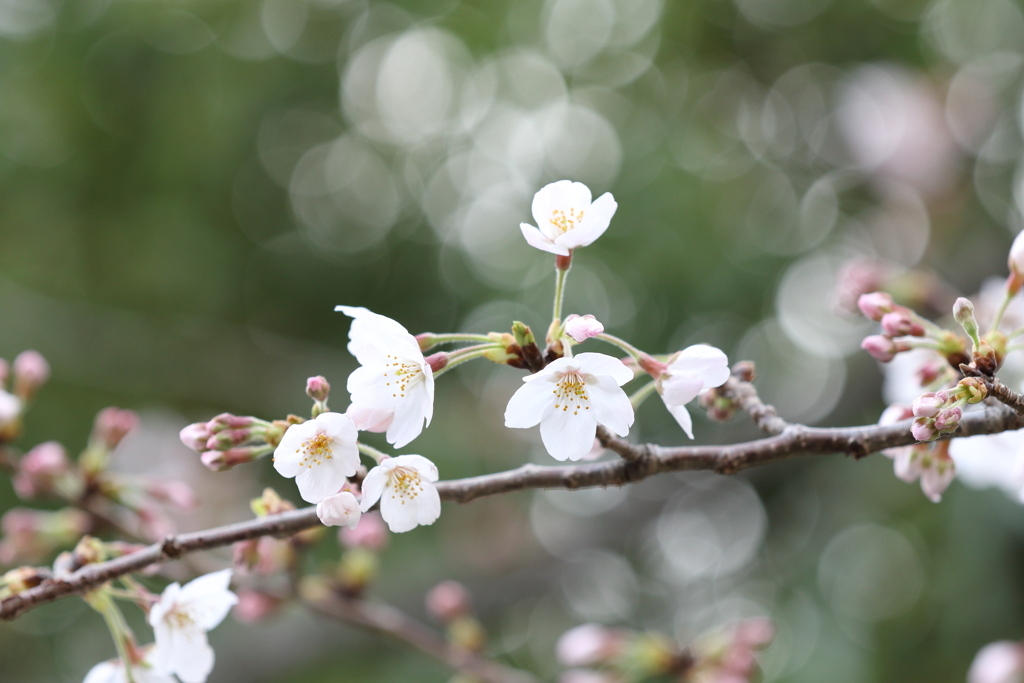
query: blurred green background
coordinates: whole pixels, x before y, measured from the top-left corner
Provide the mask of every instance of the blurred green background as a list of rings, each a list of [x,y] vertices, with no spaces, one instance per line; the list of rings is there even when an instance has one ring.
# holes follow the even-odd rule
[[[217,0],[213,2],[0,0],[0,355],[36,348],[50,360],[55,375],[30,414],[20,448],[55,438],[77,453],[99,408],[112,404],[140,411],[142,426],[120,447],[119,468],[187,479],[201,493],[203,509],[179,519],[182,530],[248,518],[248,499],[267,484],[298,501],[292,482],[277,478],[268,461],[215,476],[176,440],[180,427],[223,411],[273,418],[308,410],[304,378],[323,373],[334,386],[333,407],[345,408],[348,319],[332,312],[336,304],[362,305],[400,321],[411,331],[505,331],[514,318],[545,330],[553,282],[551,258],[527,246],[518,232],[536,189],[565,177],[614,194],[620,206],[607,234],[575,257],[565,311],[595,314],[610,331],[658,354],[703,341],[758,364],[761,393],[788,419],[823,425],[873,423],[882,409],[882,374],[857,344],[875,328],[849,312],[850,294],[917,268],[936,272],[933,301],[1005,273],[1005,253],[1021,222],[1020,177],[1024,10],[1012,0],[587,0],[513,1]],[[764,657],[767,682],[961,681],[977,648],[994,639],[1024,637],[1024,516],[1018,504],[998,491],[952,486],[939,506],[896,478],[881,455],[858,462],[836,456],[796,461],[731,478],[697,474],[663,477],[625,490],[525,493],[445,508],[437,525],[392,539],[375,593],[425,619],[421,595],[441,579],[457,578],[471,587],[498,656],[555,681],[554,640],[568,627],[587,621],[667,632],[682,641],[733,618],[765,613],[778,621],[780,637]],[[211,636],[219,659],[210,681],[446,681],[450,672],[402,648],[293,609],[255,626],[227,623]],[[534,430],[505,430],[501,414],[522,373],[479,361],[440,381],[434,423],[410,448],[437,461],[443,479],[499,471],[529,461],[551,464]],[[0,627],[0,680],[79,682],[94,663],[115,653],[100,619],[77,600],[66,600]],[[687,440],[656,399],[641,408],[631,438],[678,445]],[[697,415],[697,442],[733,441],[757,436],[742,418],[719,426]],[[311,562],[329,566],[339,553],[332,537]],[[0,511],[19,504],[7,482],[0,484]]]

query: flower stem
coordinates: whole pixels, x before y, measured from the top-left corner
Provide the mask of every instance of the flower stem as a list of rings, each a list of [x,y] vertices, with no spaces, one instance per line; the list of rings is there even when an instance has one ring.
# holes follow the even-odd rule
[[[504,349],[503,344],[493,343],[484,344],[462,348],[452,353],[448,357],[447,364],[442,368],[432,373],[435,379],[446,372],[459,365],[470,360],[483,356],[487,353],[494,350]]]
[[[1001,323],[1002,319],[1013,296],[1009,291],[1007,291],[1002,302],[997,310],[990,327],[990,331],[998,330],[998,328]]]
[[[640,361],[643,355],[643,352],[622,339],[606,333],[602,333],[595,337],[618,347],[627,353],[638,362]]]
[[[635,392],[629,399],[634,409],[637,409],[656,389],[656,380],[652,380]]]
[[[357,442],[357,446],[360,452],[361,453],[368,456],[373,459],[375,463],[380,464],[382,460],[390,456],[362,442]]]
[[[488,342],[492,340],[486,335],[463,333],[452,333],[448,334],[431,334],[429,337],[429,346],[420,350],[424,352],[442,344],[464,342]]]
[[[556,267],[556,275],[555,292],[553,310],[553,320],[561,320],[563,303],[565,290],[565,285],[570,268],[561,269]]]
[[[128,683],[135,683],[133,668],[133,660],[131,654],[133,636],[121,612],[106,589],[102,588],[84,595],[84,599],[91,607],[102,615],[113,638],[118,655],[123,663]]]

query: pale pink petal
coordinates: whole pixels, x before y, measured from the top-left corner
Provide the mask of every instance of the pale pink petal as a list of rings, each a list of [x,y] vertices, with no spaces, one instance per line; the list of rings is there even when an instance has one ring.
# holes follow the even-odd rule
[[[684,405],[676,405],[670,404],[666,401],[666,407],[671,414],[690,439],[694,438],[692,430],[692,419]]]
[[[553,405],[555,396],[555,383],[551,381],[542,382],[534,381],[524,383],[510,399],[504,414],[505,426],[509,428],[528,428],[538,424],[548,407]]]
[[[626,436],[634,421],[634,411],[629,398],[613,378],[606,375],[597,377],[595,382],[586,384],[591,396],[590,403],[594,412],[597,422],[620,436]]]
[[[557,460],[580,460],[591,450],[597,427],[596,417],[590,414],[593,411],[581,411],[577,414],[551,405],[542,419],[540,429],[542,440],[549,454]]]
[[[570,361],[582,372],[596,376],[605,375],[612,377],[620,386],[634,379],[634,373],[618,359],[602,353],[587,352],[578,354]]]
[[[563,246],[558,245],[543,234],[536,227],[526,223],[521,223],[520,227],[523,235],[529,245],[544,251],[558,255],[568,256],[570,250]]]

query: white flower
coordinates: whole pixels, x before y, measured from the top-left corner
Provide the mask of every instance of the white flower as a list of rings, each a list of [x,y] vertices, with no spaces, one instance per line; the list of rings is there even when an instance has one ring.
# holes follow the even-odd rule
[[[535,194],[532,205],[532,213],[538,227],[525,223],[520,226],[525,239],[531,246],[558,255],[568,256],[572,249],[591,244],[606,230],[617,208],[617,204],[610,193],[605,193],[591,204],[591,191],[585,184],[563,180],[547,185]]]
[[[20,399],[14,395],[0,388],[0,427],[5,426],[12,422],[20,416],[22,409],[22,403]]]
[[[601,424],[621,436],[627,435],[634,418],[633,408],[621,386],[633,378],[633,372],[617,359],[601,353],[581,353],[572,358],[559,358],[537,373],[524,378],[524,385],[511,397],[505,412],[505,426],[512,428],[529,428],[539,423],[542,440],[549,454],[559,460],[580,460],[592,450],[597,425]]]
[[[393,320],[360,307],[337,306],[335,310],[340,311],[353,318],[348,349],[361,365],[348,377],[347,388],[351,395],[351,405],[347,412],[361,431],[387,431],[386,440],[397,448],[405,446],[422,432],[425,422],[428,427],[433,413],[434,380],[431,368],[424,358],[417,341],[403,326]]]
[[[604,332],[604,325],[592,315],[588,315],[580,316],[576,314],[571,314],[566,319],[564,323],[565,333],[575,341],[581,343],[587,339],[598,335]]]
[[[123,662],[119,658],[99,663],[90,670],[82,683],[128,683],[128,679]],[[159,673],[152,668],[152,660],[156,649],[150,649],[142,664],[133,665],[132,670],[133,679],[135,683],[176,683],[175,679],[169,675]]]
[[[366,512],[380,499],[380,513],[393,533],[407,532],[419,525],[430,525],[439,517],[441,508],[440,497],[434,484],[438,479],[438,470],[432,462],[420,455],[404,455],[385,459],[380,464],[369,471],[362,484],[362,511]]]
[[[354,529],[360,520],[360,506],[354,495],[348,491],[342,491],[325,498],[317,504],[317,514],[321,522],[327,526],[346,526]]]
[[[288,428],[274,452],[274,467],[285,478],[295,478],[302,498],[311,503],[318,503],[326,497],[336,493],[345,485],[348,477],[354,475],[359,464],[357,441],[358,433],[352,420],[345,414],[326,412],[311,420]]]
[[[956,464],[957,476],[964,484],[973,488],[997,487],[1003,490],[1006,494],[1019,502],[1024,503],[1024,430],[1018,430],[989,435],[981,435],[951,440],[949,452]]]
[[[237,600],[236,595],[228,589],[232,572],[230,568],[196,578],[183,587],[176,583],[170,584],[150,611],[149,622],[154,630],[156,645],[153,657],[155,669],[164,674],[174,674],[184,683],[204,683],[214,666],[214,653],[207,640],[207,632],[220,624]]]
[[[699,344],[688,347],[674,356],[657,381],[657,388],[667,408],[682,428],[689,438],[693,439],[692,420],[684,405],[698,396],[704,390],[720,386],[728,380],[730,373],[726,354],[717,348],[704,344]]]
[[[978,652],[968,672],[967,679],[968,683],[1018,683],[1024,673],[1024,648],[1019,642],[997,641],[987,645]]]

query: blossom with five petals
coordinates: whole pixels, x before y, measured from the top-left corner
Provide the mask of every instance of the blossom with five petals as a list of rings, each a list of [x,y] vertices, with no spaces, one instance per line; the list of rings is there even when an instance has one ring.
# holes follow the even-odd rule
[[[238,600],[236,595],[228,589],[232,573],[230,568],[199,577],[183,586],[173,582],[164,590],[158,602],[150,609],[149,622],[154,630],[156,645],[153,656],[153,664],[156,671],[165,674],[174,674],[184,683],[204,683],[214,666],[214,653],[207,640],[207,632],[218,626]]]
[[[362,484],[362,511],[366,512],[380,499],[380,513],[393,533],[407,532],[419,525],[430,525],[439,518],[441,507],[439,494],[433,483],[437,481],[439,476],[437,468],[431,461],[420,455],[403,455],[396,457],[383,459],[380,464],[369,471]]]
[[[593,447],[597,425],[601,424],[621,436],[626,436],[634,420],[634,410],[621,386],[633,378],[633,372],[617,359],[601,353],[582,353],[570,358],[559,358],[535,374],[524,378],[524,383],[511,398],[505,412],[505,426],[512,428],[528,428],[540,423],[541,438],[549,454],[559,460],[581,460]]]
[[[416,339],[398,322],[360,307],[337,306],[335,310],[340,311],[353,318],[348,349],[361,365],[348,377],[347,388],[351,395],[351,405],[347,412],[361,431],[386,432],[386,440],[396,448],[401,448],[417,437],[422,431],[425,423],[429,426],[433,413],[434,379],[430,366],[426,361]]]
[[[532,246],[557,255],[568,256],[573,248],[590,245],[606,230],[618,206],[610,192],[604,194],[591,203],[591,193],[585,184],[564,180],[544,186],[535,196],[532,203],[532,214],[538,226],[522,223],[520,227],[527,242]]]
[[[720,350],[707,344],[698,344],[686,348],[672,357],[666,367],[657,379],[657,389],[669,411],[683,429],[689,438],[693,439],[692,426],[692,419],[684,405],[697,397],[704,390],[720,386],[726,382],[730,375],[726,354]]]
[[[274,452],[274,467],[284,477],[295,478],[302,498],[311,503],[318,503],[325,498],[340,491],[349,476],[355,475],[359,462],[357,441],[358,433],[352,420],[345,414],[326,412],[311,420],[288,428]]]

